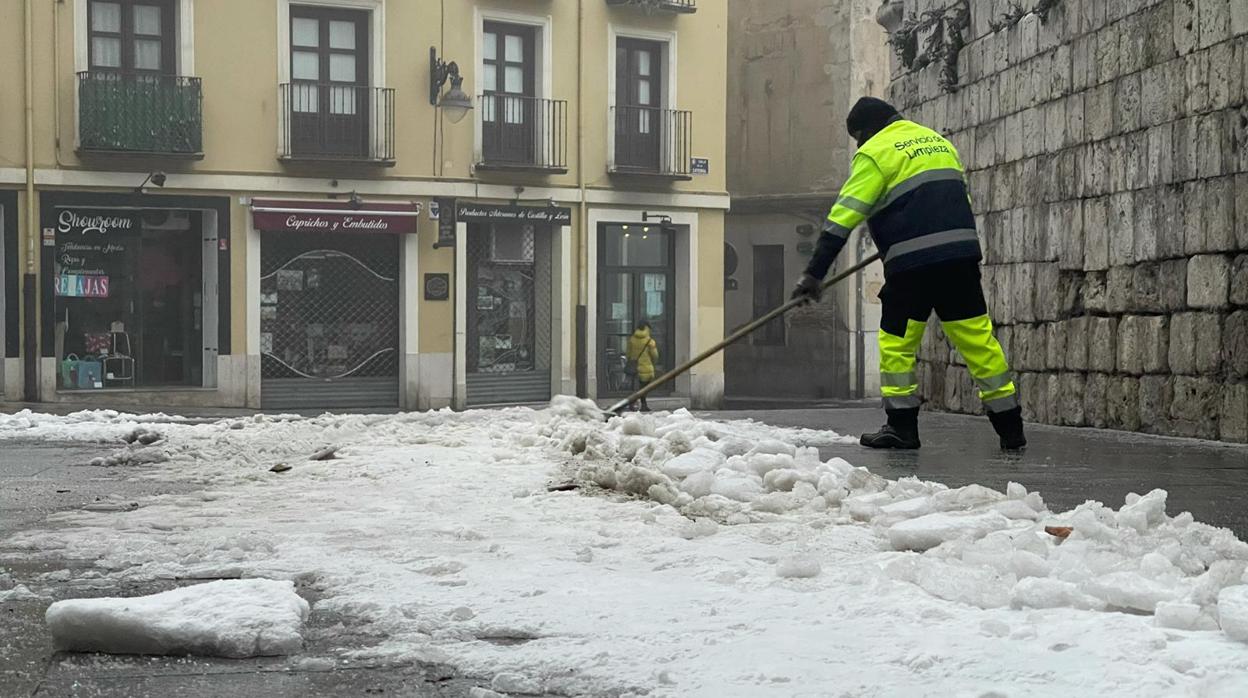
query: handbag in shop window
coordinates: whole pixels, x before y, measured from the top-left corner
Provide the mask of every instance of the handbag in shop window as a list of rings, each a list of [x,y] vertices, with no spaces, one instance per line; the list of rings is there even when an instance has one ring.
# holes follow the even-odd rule
[[[73,353],[64,356],[60,364],[61,387],[67,389],[71,389],[77,386],[77,376],[79,360],[78,354]]]

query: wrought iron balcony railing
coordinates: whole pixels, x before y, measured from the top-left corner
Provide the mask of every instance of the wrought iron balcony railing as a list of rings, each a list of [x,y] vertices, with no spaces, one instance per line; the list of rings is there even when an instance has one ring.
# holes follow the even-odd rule
[[[646,175],[680,179],[691,179],[692,112],[648,107],[618,106],[612,108],[612,121],[614,125],[614,161],[611,168],[611,173]]]
[[[78,147],[82,152],[166,155],[197,157],[202,156],[202,87],[200,78],[177,76],[130,74],[107,71],[86,71],[78,74],[78,97],[79,119]]]
[[[696,0],[606,0],[608,6],[635,6],[650,11],[662,11],[680,13],[695,13],[697,8]]]
[[[295,81],[279,85],[280,116],[282,120],[279,156],[282,160],[335,161],[349,161],[389,165],[394,163],[394,89],[373,87]]]
[[[488,93],[478,96],[478,111],[481,129],[481,158],[477,165],[477,170],[525,170],[555,173],[567,173],[567,102],[533,97]]]

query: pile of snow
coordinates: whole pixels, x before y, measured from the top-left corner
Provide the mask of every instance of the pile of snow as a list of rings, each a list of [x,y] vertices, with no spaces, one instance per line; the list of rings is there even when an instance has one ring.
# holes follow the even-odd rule
[[[783,517],[869,525],[892,550],[923,553],[900,555],[882,564],[887,577],[918,586],[933,596],[982,608],[1121,610],[1157,614],[1158,626],[1189,630],[1219,628],[1219,594],[1225,587],[1247,583],[1248,546],[1226,530],[1196,523],[1188,513],[1167,517],[1165,490],[1129,495],[1119,511],[1093,501],[1061,514],[1050,513],[1039,495],[1011,482],[1004,494],[976,484],[954,489],[912,478],[889,481],[836,457],[821,463],[817,449],[768,438],[748,441],[733,437],[728,428],[679,411],[666,418],[642,414],[628,414],[586,433],[567,424],[563,446],[583,460],[578,476],[601,487],[643,497],[674,507],[689,518],[705,517],[726,525],[771,522]],[[786,562],[777,571],[784,577],[817,576],[819,567]],[[1073,533],[1065,540],[1045,532],[1047,526],[1072,527]]]
[[[0,542],[0,559],[90,559],[96,564],[61,580],[31,580],[90,589],[174,577],[262,577],[296,581],[317,592],[317,613],[344,620],[334,659],[375,663],[443,662],[500,694],[543,692],[563,695],[756,696],[820,695],[832,684],[847,695],[985,695],[1026,689],[1037,695],[1241,695],[1248,669],[1246,546],[1227,531],[1167,513],[1164,491],[1131,496],[1117,509],[1092,501],[1067,512],[1050,512],[1039,494],[1012,483],[1002,492],[976,485],[954,488],[910,478],[889,481],[839,458],[823,459],[815,447],[852,440],[830,432],[701,419],[686,411],[605,418],[592,403],[564,397],[547,409],[230,419],[211,424],[161,423],[158,439],[141,439],[146,422],[129,416],[90,412],[71,418],[23,415],[33,430],[61,438],[79,428],[119,443],[125,463],[147,462],[127,477],[173,481],[194,492],[96,503],[90,509],[52,515],[45,530],[24,531]],[[586,486],[577,491],[549,491],[571,477]],[[0,440],[24,436],[6,423],[0,416]],[[1065,540],[1045,531],[1048,525],[1072,528]],[[310,459],[332,446],[334,460]]]
[[[309,604],[294,591],[293,582],[262,579],[218,581],[180,588],[144,597],[76,599],[55,602],[48,609],[45,616],[56,646],[61,650],[126,654],[219,656],[233,658],[295,654],[302,648],[302,629],[309,612]]]

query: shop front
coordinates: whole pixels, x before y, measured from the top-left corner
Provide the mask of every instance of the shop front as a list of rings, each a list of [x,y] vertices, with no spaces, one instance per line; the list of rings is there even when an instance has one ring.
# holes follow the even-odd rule
[[[261,359],[260,405],[265,409],[392,408],[401,407],[402,262],[405,236],[416,234],[420,205],[398,204],[260,200],[252,200],[253,227],[260,234],[259,306],[259,352]]]
[[[638,379],[626,370],[627,363],[639,357],[630,355],[629,338],[643,325],[647,326],[658,353],[656,373],[672,367],[671,359],[675,354],[676,231],[673,227],[655,224],[605,223],[598,227],[598,295],[599,397],[615,397],[627,395],[638,389]],[[670,395],[674,386],[670,384],[655,391],[654,395]]]
[[[228,199],[120,194],[46,193],[41,199],[44,375],[42,379],[44,399],[90,400],[91,393],[154,391],[197,393],[200,397],[181,401],[221,405],[230,401],[203,391],[217,389],[220,354],[228,354],[228,249]]]
[[[561,269],[564,232],[571,223],[571,209],[555,207],[531,207],[459,201],[455,207],[457,222],[465,228],[464,255],[464,369],[467,406],[543,402],[549,400],[553,390],[561,390],[562,359],[570,354],[563,349],[562,308],[566,296]]]

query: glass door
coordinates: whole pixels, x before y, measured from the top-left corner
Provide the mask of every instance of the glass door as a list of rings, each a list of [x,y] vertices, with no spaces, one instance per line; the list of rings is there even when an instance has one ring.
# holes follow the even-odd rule
[[[536,90],[535,79],[535,32],[532,27],[486,22],[483,40],[483,67],[482,84],[484,92],[481,105],[484,157],[486,162],[517,164],[532,164],[534,160],[535,141],[534,112]]]
[[[637,389],[637,378],[626,375],[625,366],[630,358],[628,340],[643,322],[649,324],[651,338],[655,341],[659,355],[655,365],[656,376],[673,367],[675,350],[674,293],[674,233],[657,225],[607,224],[600,227],[598,326],[598,392],[600,396],[623,396]],[[658,390],[659,394],[671,394],[671,385]]]

